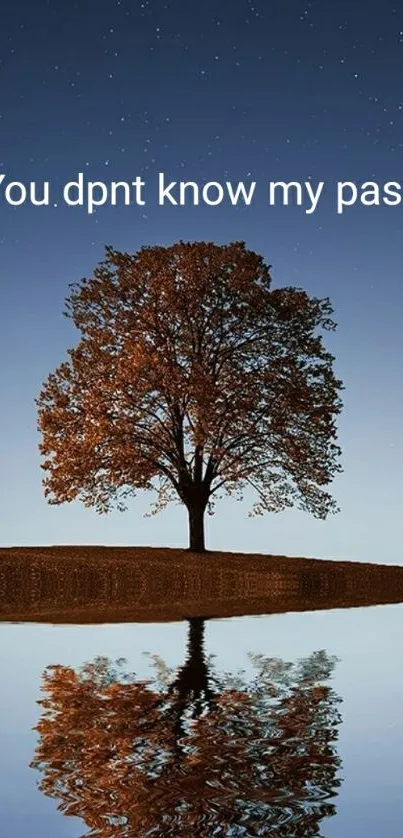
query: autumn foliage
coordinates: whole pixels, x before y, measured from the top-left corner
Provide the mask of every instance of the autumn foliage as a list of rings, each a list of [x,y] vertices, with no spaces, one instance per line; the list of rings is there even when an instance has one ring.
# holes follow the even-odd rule
[[[79,499],[103,513],[113,507],[123,508],[128,497],[143,489],[157,491],[157,509],[175,498],[185,505],[189,515],[190,549],[204,551],[203,517],[222,493],[241,495],[249,487],[255,492],[254,512],[279,511],[294,505],[322,518],[337,507],[325,488],[339,469],[335,421],[341,407],[339,397],[341,386],[332,369],[333,357],[324,347],[321,331],[334,328],[330,301],[309,297],[305,291],[295,288],[272,289],[269,271],[262,258],[238,242],[224,246],[182,242],[170,247],[146,247],[132,255],[107,248],[105,261],[97,267],[92,277],[73,285],[66,312],[82,335],[77,345],[68,352],[68,358],[47,380],[38,399],[45,492],[52,504]]]
[[[323,651],[295,664],[251,654],[254,676],[248,680],[243,673],[219,674],[205,656],[203,642],[203,619],[191,620],[187,660],[177,673],[169,670],[160,658],[154,657],[154,677],[146,682],[124,672],[121,660],[115,665],[102,657],[78,670],[58,665],[45,670],[43,681],[42,715],[37,727],[39,740],[32,766],[41,772],[40,790],[58,801],[61,813],[82,818],[94,838],[132,838],[158,836],[169,838],[208,838],[213,835],[236,836],[318,836],[322,820],[335,814],[334,800],[341,782],[338,773],[341,764],[335,748],[341,719],[338,709],[339,698],[326,683],[336,662]]]

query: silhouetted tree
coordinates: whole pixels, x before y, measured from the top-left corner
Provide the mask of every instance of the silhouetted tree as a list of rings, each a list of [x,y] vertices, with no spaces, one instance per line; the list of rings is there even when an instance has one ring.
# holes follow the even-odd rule
[[[175,676],[158,656],[154,658],[156,677],[146,683],[123,673],[121,660],[114,664],[102,657],[86,665],[78,672],[63,666],[50,667],[44,674],[43,714],[37,728],[40,738],[32,765],[44,772],[40,787],[44,793],[61,801],[59,807],[64,814],[81,817],[90,829],[90,838],[147,838],[151,836],[208,838],[212,836],[319,836],[321,821],[336,812],[332,801],[340,784],[337,774],[340,764],[335,748],[340,717],[337,710],[338,698],[326,683],[336,662],[321,651],[295,665],[262,656],[250,656],[255,668],[255,678],[249,683],[242,673],[219,675],[205,657],[203,645],[203,620],[191,620],[187,661]]]
[[[124,509],[125,499],[140,489],[157,490],[156,510],[175,498],[186,506],[189,519],[189,549],[204,551],[204,510],[211,511],[220,492],[241,494],[250,485],[256,494],[255,512],[278,511],[295,504],[321,518],[337,508],[325,488],[339,469],[335,419],[341,408],[338,393],[341,387],[332,370],[333,357],[324,348],[320,329],[334,329],[329,299],[318,299],[297,288],[271,289],[270,273],[262,258],[239,243],[222,246],[206,243],[179,243],[170,247],[145,247],[133,255],[107,249],[105,261],[94,271],[93,277],[73,286],[66,312],[82,335],[79,343],[46,382],[38,399],[46,497],[58,504],[78,498],[103,513],[115,505]]]

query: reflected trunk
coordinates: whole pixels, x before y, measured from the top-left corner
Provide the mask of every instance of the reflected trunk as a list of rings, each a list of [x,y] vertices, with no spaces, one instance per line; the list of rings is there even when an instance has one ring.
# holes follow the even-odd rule
[[[180,669],[169,691],[177,695],[177,705],[181,711],[193,704],[192,718],[197,718],[205,707],[211,709],[213,703],[214,693],[211,687],[208,666],[205,656],[204,643],[205,621],[203,617],[189,619],[187,657],[184,664]]]
[[[178,757],[183,756],[181,740],[185,733],[184,724],[186,715],[193,719],[197,719],[206,711],[211,711],[214,705],[214,692],[211,686],[207,662],[205,657],[204,642],[205,618],[191,618],[189,622],[189,629],[187,649],[187,657],[183,666],[179,669],[176,677],[168,691],[173,700],[171,709],[173,721],[173,735],[174,751]]]

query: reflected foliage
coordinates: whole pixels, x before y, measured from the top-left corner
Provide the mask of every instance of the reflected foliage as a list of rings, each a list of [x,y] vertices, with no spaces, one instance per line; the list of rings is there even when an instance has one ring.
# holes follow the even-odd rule
[[[99,658],[77,670],[63,666],[48,667],[43,676],[42,716],[38,724],[39,741],[32,766],[43,772],[39,787],[46,795],[58,799],[61,812],[83,818],[92,838],[132,838],[139,836],[199,837],[218,836],[319,836],[322,820],[336,813],[333,800],[341,781],[338,777],[340,761],[335,748],[341,718],[338,711],[339,698],[327,683],[337,662],[322,651],[294,664],[258,655],[250,655],[253,677],[241,671],[234,674],[217,672],[212,659],[206,658],[203,645],[204,620],[190,620],[188,652],[184,665],[176,672],[169,669],[161,658],[152,656],[153,677],[146,682],[125,671],[124,662]]]

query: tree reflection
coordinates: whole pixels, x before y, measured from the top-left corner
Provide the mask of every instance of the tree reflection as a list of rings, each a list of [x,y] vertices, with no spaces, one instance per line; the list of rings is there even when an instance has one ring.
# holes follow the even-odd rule
[[[58,799],[61,812],[83,818],[93,838],[132,838],[154,836],[207,838],[211,836],[320,836],[320,822],[335,813],[333,799],[341,782],[337,775],[340,763],[335,747],[341,718],[337,710],[340,699],[326,683],[337,662],[322,651],[294,664],[258,655],[249,655],[255,675],[218,673],[203,651],[204,620],[189,620],[188,654],[184,665],[175,673],[168,669],[161,657],[153,657],[154,677],[146,682],[124,672],[124,662],[99,658],[77,670],[63,666],[48,667],[43,677],[42,715],[37,727],[39,742],[32,765],[44,773],[39,786],[46,795]]]

